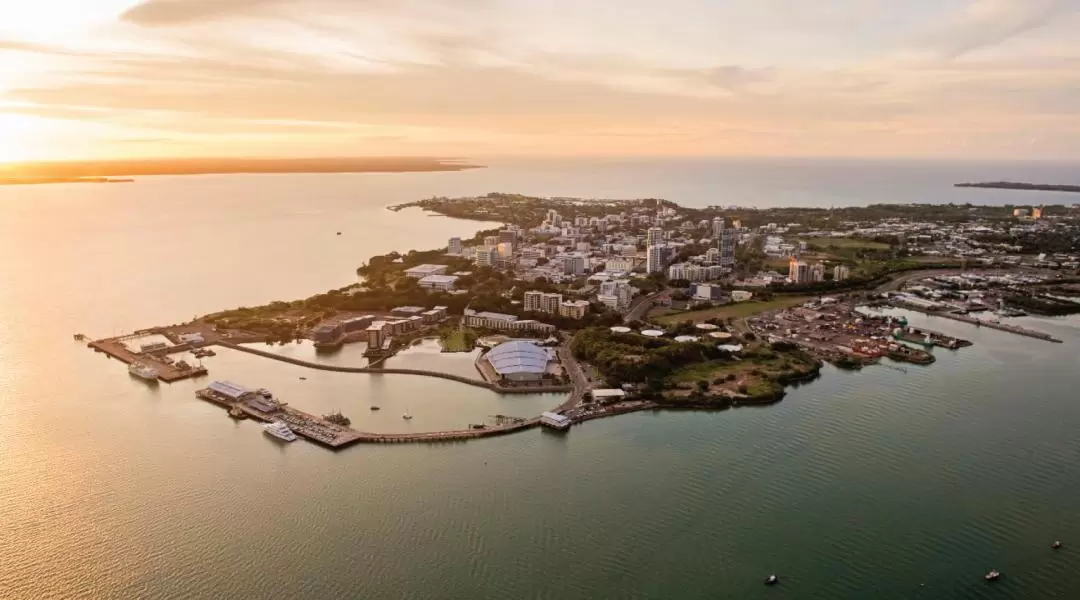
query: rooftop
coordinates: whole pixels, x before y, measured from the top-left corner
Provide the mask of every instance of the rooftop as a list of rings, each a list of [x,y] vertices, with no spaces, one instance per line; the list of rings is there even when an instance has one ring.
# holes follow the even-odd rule
[[[503,343],[493,349],[487,354],[486,359],[500,375],[516,373],[542,373],[546,371],[549,355],[547,351],[532,342],[516,340]]]

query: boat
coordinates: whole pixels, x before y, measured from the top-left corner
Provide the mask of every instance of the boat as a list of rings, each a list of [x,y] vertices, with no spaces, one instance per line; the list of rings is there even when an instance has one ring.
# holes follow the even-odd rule
[[[380,410],[380,407],[378,406],[373,406],[375,405],[369,407],[371,411],[376,411]]]
[[[405,412],[402,416],[403,419],[406,420],[410,420],[413,418],[412,415],[407,412]]]
[[[134,362],[128,365],[129,374],[149,382],[157,382],[159,374],[157,370],[143,363],[138,362]]]
[[[243,410],[236,406],[229,409],[228,414],[231,418],[235,419],[240,420],[247,418],[247,414]]]
[[[274,422],[263,425],[264,432],[276,438],[289,442],[295,441],[297,437],[293,431],[283,422],[279,421],[274,421]]]
[[[778,584],[780,579],[774,574],[772,574],[764,580],[764,584],[769,586]]]
[[[994,581],[1000,578],[1001,574],[996,570],[990,570],[984,577],[985,580],[990,581]]]
[[[1055,541],[1051,546],[1052,549],[1056,550],[1061,548],[1063,544],[1059,541]]]
[[[301,381],[306,381],[307,378],[303,376],[300,376],[299,379]]]
[[[330,423],[347,427],[351,424],[351,420],[343,415],[340,411],[335,411],[331,413],[322,415],[324,420]]]

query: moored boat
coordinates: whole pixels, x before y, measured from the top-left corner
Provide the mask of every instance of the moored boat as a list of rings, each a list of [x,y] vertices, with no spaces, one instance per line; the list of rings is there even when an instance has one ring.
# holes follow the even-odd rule
[[[157,370],[150,366],[140,362],[134,362],[128,365],[129,374],[149,382],[157,382],[159,374]]]
[[[999,579],[1001,575],[999,571],[995,570],[990,570],[984,577],[985,580],[990,581],[995,581]]]
[[[274,422],[263,425],[264,433],[287,442],[295,441],[297,438],[296,434],[283,422],[279,421],[274,421]]]

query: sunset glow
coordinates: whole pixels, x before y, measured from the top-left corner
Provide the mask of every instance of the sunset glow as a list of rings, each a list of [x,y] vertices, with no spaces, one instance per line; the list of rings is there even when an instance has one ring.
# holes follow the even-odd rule
[[[223,155],[269,156],[386,155],[689,155],[920,156],[1031,158],[1070,158],[1080,154],[1080,98],[1073,83],[1080,78],[1080,49],[1073,37],[1080,20],[1080,3],[1070,0],[839,0],[821,5],[792,0],[673,1],[661,4],[600,1],[536,3],[520,0],[401,0],[393,3],[326,0],[37,0],[0,5],[0,160]]]

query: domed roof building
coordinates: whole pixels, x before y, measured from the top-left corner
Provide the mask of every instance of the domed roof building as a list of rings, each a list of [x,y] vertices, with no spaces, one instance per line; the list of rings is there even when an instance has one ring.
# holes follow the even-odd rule
[[[487,353],[485,357],[499,377],[507,380],[518,381],[533,381],[540,380],[547,370],[547,366],[552,357],[549,350],[541,347],[530,341],[514,340],[500,344]]]

